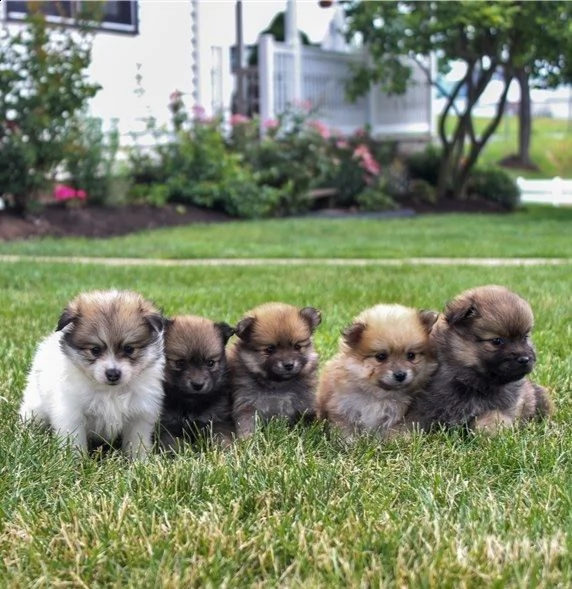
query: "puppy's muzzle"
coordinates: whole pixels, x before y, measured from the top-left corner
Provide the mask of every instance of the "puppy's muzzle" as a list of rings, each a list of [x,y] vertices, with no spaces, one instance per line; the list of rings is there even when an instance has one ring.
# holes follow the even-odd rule
[[[108,382],[108,383],[113,385],[118,384],[121,378],[121,372],[119,369],[115,368],[110,368],[105,370],[105,376]]]

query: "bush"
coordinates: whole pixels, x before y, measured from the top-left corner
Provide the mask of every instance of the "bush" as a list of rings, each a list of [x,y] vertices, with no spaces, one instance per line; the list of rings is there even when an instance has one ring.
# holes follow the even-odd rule
[[[356,196],[356,201],[361,211],[381,211],[394,209],[396,208],[396,204],[392,196],[387,191],[387,185],[385,180],[379,180],[372,185],[367,187]]]
[[[432,186],[437,186],[440,166],[441,164],[441,150],[430,144],[426,147],[424,151],[413,153],[408,156],[406,160],[406,164],[409,171],[409,178],[423,180],[427,182]]]
[[[88,27],[82,25],[76,30],[48,25],[37,6],[27,18],[24,26],[15,33],[4,30],[0,37],[0,185],[3,192],[11,195],[15,208],[24,213],[39,191],[47,188],[56,169],[65,159],[68,152],[76,115],[99,90],[99,86],[88,81],[85,72],[91,61],[92,36]]]
[[[476,167],[472,172],[468,183],[467,192],[469,196],[477,196],[499,204],[510,211],[518,206],[520,199],[520,190],[516,182],[508,173],[498,166],[487,166],[485,167]]]
[[[437,201],[436,188],[424,179],[413,179],[409,185],[409,196],[414,203],[421,204],[435,204]]]
[[[116,122],[107,135],[103,132],[101,119],[89,117],[78,119],[76,128],[70,133],[70,142],[66,149],[64,165],[64,171],[69,177],[69,183],[76,188],[83,189],[87,193],[90,203],[97,204],[106,204],[109,196],[116,158],[119,147],[119,135]]]

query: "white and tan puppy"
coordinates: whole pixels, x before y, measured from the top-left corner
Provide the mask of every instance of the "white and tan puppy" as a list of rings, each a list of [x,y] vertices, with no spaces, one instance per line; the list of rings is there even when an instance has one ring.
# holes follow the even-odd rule
[[[338,354],[326,364],[321,374],[317,397],[318,416],[333,423],[348,441],[363,433],[374,434],[386,438],[397,432],[404,416],[415,395],[421,390],[437,367],[437,363],[430,347],[429,333],[437,318],[437,312],[423,311],[395,304],[380,304],[361,312],[341,334]]]
[[[87,451],[91,445],[103,442],[112,443],[120,437],[124,454],[142,459],[147,454],[152,442],[152,433],[160,414],[163,395],[162,379],[165,360],[163,350],[163,334],[164,320],[159,310],[136,292],[110,290],[82,293],[70,302],[60,317],[56,331],[40,342],[33,360],[20,410],[20,416],[24,421],[37,420],[47,425],[55,432],[81,450]]]

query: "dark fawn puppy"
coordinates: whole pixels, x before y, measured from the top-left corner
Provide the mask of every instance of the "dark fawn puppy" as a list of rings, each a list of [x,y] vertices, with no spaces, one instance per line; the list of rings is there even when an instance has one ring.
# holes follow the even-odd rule
[[[472,429],[494,431],[505,425],[511,425],[518,421],[546,416],[552,414],[552,405],[546,389],[526,378],[535,365],[536,355],[531,336],[534,321],[530,304],[518,295],[502,286],[488,285],[467,290],[449,302],[431,332],[431,340],[438,357],[439,367],[423,394],[416,396],[406,418],[408,425],[427,430],[437,425],[450,426],[465,426]]]
[[[177,316],[167,321],[165,333],[165,345],[166,365],[163,382],[164,394],[163,408],[160,420],[160,443],[162,448],[168,450],[179,450],[183,442],[197,442],[200,438],[212,439],[223,445],[229,445],[233,435],[232,407],[227,378],[228,374],[225,347],[229,339],[234,334],[234,329],[226,323],[216,323],[204,317],[190,316]]]
[[[313,417],[315,413],[315,392],[317,384],[318,355],[313,346],[312,335],[321,321],[320,311],[312,307],[299,308],[291,305],[277,302],[271,302],[259,306],[244,315],[236,327],[237,340],[229,352],[229,357],[233,402],[233,416],[238,438],[249,437],[254,431],[257,417],[264,422],[276,417],[285,418],[292,424],[304,417]]]

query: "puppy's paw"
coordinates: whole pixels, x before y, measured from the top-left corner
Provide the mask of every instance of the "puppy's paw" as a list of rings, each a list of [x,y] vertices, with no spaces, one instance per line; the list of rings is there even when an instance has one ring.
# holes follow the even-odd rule
[[[482,431],[491,434],[497,433],[505,428],[513,425],[514,421],[513,417],[498,410],[493,410],[484,413],[474,419],[472,428],[477,431]]]

